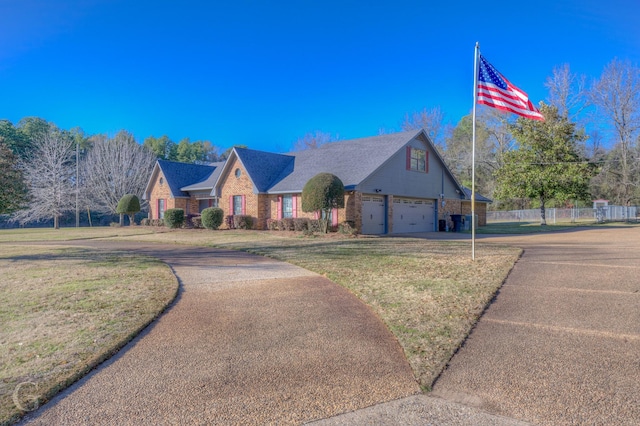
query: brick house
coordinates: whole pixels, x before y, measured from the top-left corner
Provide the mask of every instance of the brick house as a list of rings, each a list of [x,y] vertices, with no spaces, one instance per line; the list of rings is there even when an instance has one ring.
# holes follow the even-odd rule
[[[331,220],[333,225],[350,220],[362,234],[391,234],[438,231],[438,219],[450,220],[450,214],[471,214],[470,191],[459,184],[447,167],[424,131],[420,130],[324,144],[319,148],[284,154],[280,154],[242,148],[234,148],[226,161],[207,165],[196,165],[159,160],[153,170],[144,195],[150,204],[149,218],[161,218],[165,210],[171,208],[182,208],[186,214],[197,214],[207,207],[214,206],[222,208],[225,216],[242,214],[252,216],[256,229],[265,229],[267,219],[317,217],[317,213],[306,213],[301,210],[301,192],[307,181],[318,173],[329,172],[339,177],[345,185],[345,207],[332,211]],[[485,225],[487,204],[492,201],[476,193],[476,211],[479,226]]]

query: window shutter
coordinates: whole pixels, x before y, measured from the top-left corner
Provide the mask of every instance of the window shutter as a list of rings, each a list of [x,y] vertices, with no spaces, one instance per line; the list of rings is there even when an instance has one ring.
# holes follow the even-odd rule
[[[278,196],[277,199],[277,219],[283,219],[282,212],[283,196]]]
[[[293,196],[292,194],[292,211],[293,215],[292,216],[293,218],[297,218],[297,200],[298,196],[294,194]]]
[[[426,151],[425,154],[425,173],[428,173],[429,171],[429,151]]]
[[[233,196],[229,196],[229,214],[227,215],[231,216],[234,215],[234,209]]]
[[[335,207],[332,211],[332,226],[338,226],[338,209],[336,208]]]
[[[406,170],[411,170],[411,148],[412,147],[408,146],[406,148]]]
[[[244,195],[242,195],[242,215],[246,215],[246,196]]]

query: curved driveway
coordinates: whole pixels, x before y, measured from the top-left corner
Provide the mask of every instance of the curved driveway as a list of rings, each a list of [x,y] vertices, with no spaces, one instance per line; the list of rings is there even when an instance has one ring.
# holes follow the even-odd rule
[[[27,419],[30,424],[48,425],[233,424],[298,424],[335,415],[421,392],[400,346],[378,317],[351,293],[321,276],[288,264],[240,252],[194,247],[166,246],[93,240],[73,243],[101,248],[133,250],[160,258],[173,268],[181,283],[179,299],[155,322],[117,355]]]

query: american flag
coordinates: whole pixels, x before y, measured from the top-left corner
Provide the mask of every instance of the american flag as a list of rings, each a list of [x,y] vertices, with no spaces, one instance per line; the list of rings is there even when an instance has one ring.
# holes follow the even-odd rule
[[[482,104],[505,111],[511,112],[527,118],[544,121],[544,117],[529,99],[527,94],[513,85],[495,68],[481,55],[479,55],[479,64],[477,94],[477,103]]]

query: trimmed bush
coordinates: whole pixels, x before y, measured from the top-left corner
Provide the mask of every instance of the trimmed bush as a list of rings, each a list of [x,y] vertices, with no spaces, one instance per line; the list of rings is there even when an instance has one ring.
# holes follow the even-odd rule
[[[307,213],[314,212],[323,212],[324,219],[319,219],[322,226],[322,232],[326,233],[329,228],[329,216],[332,209],[344,207],[344,186],[341,180],[335,175],[328,173],[319,173],[310,179],[303,188],[302,195],[302,210]]]
[[[164,216],[164,222],[169,228],[173,229],[182,227],[185,221],[184,210],[175,208],[173,209],[169,209],[165,211]]]
[[[294,229],[294,219],[292,218],[283,218],[282,221],[282,228],[280,229],[287,231],[293,231]]]
[[[305,218],[296,218],[294,219],[293,220],[294,230],[297,231],[304,231],[308,229],[309,227],[309,219]]]
[[[237,229],[252,229],[253,227],[253,217],[246,215],[235,215],[233,216],[233,220],[234,228]]]
[[[324,234],[324,230],[321,221],[317,219],[313,219],[315,220],[309,220],[308,225],[308,230],[313,233],[314,232],[323,232]]]
[[[125,214],[129,216],[130,225],[135,225],[135,213],[140,212],[140,202],[138,197],[134,194],[125,194],[119,201],[116,208],[116,213],[120,214],[120,224],[123,225],[123,215]]]
[[[296,231],[300,232],[305,231],[309,229],[309,218],[284,218],[282,219],[267,219],[266,224],[268,230],[275,231],[279,230],[282,231]]]
[[[358,233],[355,227],[355,223],[352,221],[347,221],[340,223],[338,226],[338,232],[347,235],[354,236]]]
[[[193,216],[191,219],[191,224],[193,228],[198,229],[202,229],[205,227],[202,225],[202,221],[201,216]]]
[[[201,221],[202,225],[207,229],[216,230],[220,227],[223,221],[224,215],[224,211],[220,208],[214,207],[210,207],[204,209],[201,213]]]

